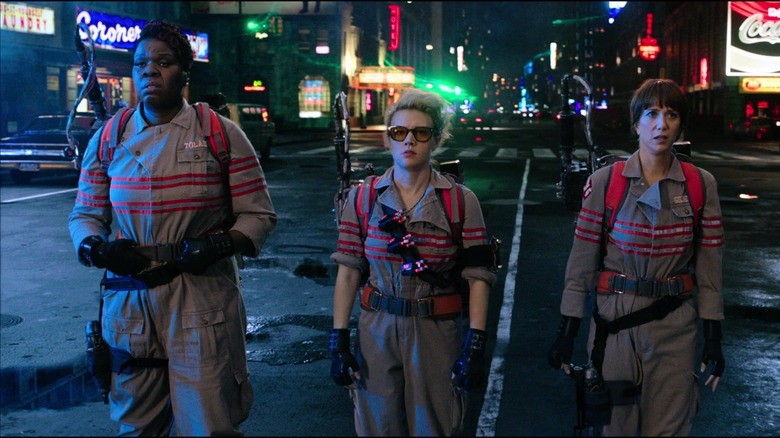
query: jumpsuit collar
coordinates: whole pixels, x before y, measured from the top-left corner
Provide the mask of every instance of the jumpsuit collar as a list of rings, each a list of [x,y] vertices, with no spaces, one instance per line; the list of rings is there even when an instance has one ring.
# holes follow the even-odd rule
[[[446,218],[440,212],[444,212],[438,205],[438,197],[436,193],[436,189],[449,189],[453,186],[450,181],[439,173],[436,169],[431,169],[431,177],[429,185],[424,194],[422,199],[412,212],[408,213],[410,223],[421,221],[432,223],[445,230],[449,231],[449,224]],[[396,211],[403,210],[404,206],[400,197],[393,186],[393,182],[394,166],[392,166],[377,180],[376,189],[378,191],[384,188],[389,188],[389,190],[382,190],[382,192],[377,198],[378,202]]]
[[[195,118],[194,109],[190,106],[185,98],[182,98],[182,107],[175,117],[169,123],[180,126],[185,129],[189,129]],[[130,135],[135,135],[153,126],[148,125],[142,114],[141,107],[144,105],[142,101],[138,106],[138,110],[132,115],[133,123],[129,123],[126,130]]]
[[[642,179],[642,174],[638,149],[628,158],[622,174],[625,177],[633,179]],[[670,169],[664,179],[669,179],[680,182],[684,182],[685,179],[681,163],[673,153]]]

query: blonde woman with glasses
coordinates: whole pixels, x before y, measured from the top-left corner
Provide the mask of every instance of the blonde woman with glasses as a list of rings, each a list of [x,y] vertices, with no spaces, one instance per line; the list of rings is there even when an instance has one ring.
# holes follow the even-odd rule
[[[355,407],[355,425],[358,436],[451,436],[462,429],[468,392],[481,388],[484,381],[485,330],[489,289],[496,277],[488,261],[490,246],[479,202],[473,192],[432,167],[432,152],[450,137],[452,111],[447,103],[436,94],[414,90],[405,93],[385,114],[385,147],[392,153],[393,165],[381,176],[367,178],[360,187],[352,191],[340,222],[337,248],[331,257],[339,266],[334,293],[334,317],[330,340],[332,356],[331,376],[337,384],[348,388]],[[361,308],[354,351],[350,347],[349,319],[359,289]],[[467,313],[470,328],[463,337],[461,321]],[[459,284],[467,284],[468,292],[460,293]]]

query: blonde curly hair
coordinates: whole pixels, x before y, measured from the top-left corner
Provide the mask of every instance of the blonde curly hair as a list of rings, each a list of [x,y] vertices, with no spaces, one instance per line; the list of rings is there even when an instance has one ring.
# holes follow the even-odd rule
[[[440,146],[448,139],[452,138],[452,120],[454,113],[454,107],[437,94],[423,90],[413,89],[414,90],[405,91],[399,100],[390,106],[387,110],[384,117],[385,125],[389,126],[394,116],[398,111],[405,110],[416,110],[424,113],[431,117],[433,125],[434,137],[436,141],[432,148],[433,151]],[[389,148],[389,137],[385,137],[385,143]]]

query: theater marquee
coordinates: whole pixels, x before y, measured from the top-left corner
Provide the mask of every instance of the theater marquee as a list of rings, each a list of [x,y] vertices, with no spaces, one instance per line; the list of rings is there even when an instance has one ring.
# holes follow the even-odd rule
[[[728,2],[726,72],[727,76],[780,76],[780,1],[743,1],[739,2]]]

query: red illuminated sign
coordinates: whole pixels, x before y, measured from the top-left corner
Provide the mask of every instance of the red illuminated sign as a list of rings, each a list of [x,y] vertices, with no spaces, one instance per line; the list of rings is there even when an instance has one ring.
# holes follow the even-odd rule
[[[390,13],[389,28],[389,43],[388,50],[396,50],[399,48],[400,34],[400,7],[397,5],[388,5]]]
[[[653,14],[648,12],[647,17],[647,36],[640,40],[639,51],[640,57],[645,60],[651,61],[657,59],[661,49],[656,39],[652,37],[652,32]]]

